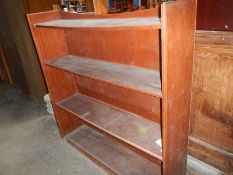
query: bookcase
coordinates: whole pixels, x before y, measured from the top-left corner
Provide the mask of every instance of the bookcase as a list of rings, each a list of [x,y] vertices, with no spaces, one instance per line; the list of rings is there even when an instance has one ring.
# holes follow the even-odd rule
[[[186,169],[191,90],[195,24],[196,14],[196,0],[179,0],[161,3],[161,7],[126,13],[99,15],[90,15],[76,14],[53,11],[31,14],[27,15],[28,20],[41,65],[47,84],[61,137],[65,138],[73,146],[111,174],[134,175],[155,175],[159,174],[168,175],[185,175]]]

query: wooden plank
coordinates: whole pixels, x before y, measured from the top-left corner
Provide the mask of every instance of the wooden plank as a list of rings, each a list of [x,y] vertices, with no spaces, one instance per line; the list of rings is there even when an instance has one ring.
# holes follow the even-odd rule
[[[88,29],[84,30],[76,29],[66,29],[67,42],[69,43],[69,50],[71,55],[76,55],[106,61],[135,66],[147,69],[160,70],[161,65],[160,64],[161,57],[160,46],[160,30],[110,30],[96,30]]]
[[[229,152],[233,153],[233,136],[232,138],[233,124],[233,70],[233,32],[228,32],[196,31],[196,42],[194,59],[193,74],[192,99],[190,130],[190,136],[191,136],[206,143],[204,146],[194,142],[190,143],[189,150],[195,157],[212,165],[220,169],[225,172],[229,172],[233,170],[232,158],[221,153],[222,152]],[[216,151],[205,145],[212,145],[222,151]]]
[[[95,14],[97,15],[100,14],[107,14],[108,10],[108,0],[104,0],[98,1],[94,0],[93,2]]]
[[[31,13],[42,12],[52,10],[52,5],[57,4],[55,5],[60,5],[60,0],[48,0],[50,1],[46,0],[23,0],[24,2],[27,13]]]
[[[179,0],[181,1],[163,3],[162,6],[162,75],[162,83],[163,87],[162,91],[163,95],[162,104],[163,112],[162,110],[163,128],[162,134],[163,136],[163,171],[164,175],[186,175],[187,154],[189,127],[190,104],[191,98],[192,68],[194,44],[195,21],[196,15],[196,0]]]
[[[13,78],[11,73],[9,69],[9,67],[7,63],[6,58],[4,54],[2,46],[0,44],[0,69],[4,69],[2,70],[0,70],[3,74],[0,78],[2,79],[3,77],[11,84],[9,85],[13,85]]]
[[[197,29],[200,30],[204,30],[223,31],[233,31],[233,12],[232,14],[233,6],[233,1],[231,0],[220,0],[222,1],[216,0],[199,0],[197,4]]]
[[[23,75],[24,73],[27,90],[27,94],[34,100],[39,103],[44,104],[43,96],[47,94],[47,90],[44,79],[38,59],[34,44],[31,35],[25,15],[25,10],[24,6],[23,1],[19,1],[16,3],[12,3],[11,1],[7,1],[1,4],[5,7],[3,7],[6,12],[6,17],[4,17],[9,23],[11,30],[7,30],[7,39],[10,42],[15,42],[16,49],[14,49],[12,43],[10,47],[11,48],[10,52],[18,53],[19,57],[17,58],[22,66],[23,70],[22,71]],[[19,64],[14,60],[13,55],[7,61],[11,72],[12,72],[19,68]],[[13,39],[10,38],[9,35],[12,31]],[[11,15],[7,15],[7,11],[11,11]],[[12,60],[12,64],[16,66],[15,68],[10,66]],[[4,42],[8,42],[5,40],[1,40],[5,46]],[[6,54],[6,59],[8,56]],[[4,24],[0,23],[4,26]],[[16,79],[19,80],[19,78]]]
[[[16,88],[18,93],[21,93],[26,94],[28,91],[25,74],[22,65],[20,58],[20,56],[18,52],[16,42],[16,38],[14,37],[13,28],[14,28],[11,24],[12,21],[16,20],[15,16],[8,15],[9,9],[13,9],[12,8],[9,4],[11,4],[11,2],[7,1],[6,2],[0,4],[0,21],[1,25],[0,30],[0,39],[2,48],[4,51],[4,56],[5,54],[6,61],[9,67],[9,71],[11,72],[13,83]],[[17,5],[14,5],[15,9],[17,8]]]
[[[46,12],[35,14],[31,14],[27,16],[31,30],[34,41],[36,46],[37,52],[39,56],[39,60],[43,71],[48,88],[51,99],[52,104],[74,93],[77,91],[77,86],[73,74],[71,73],[49,67],[45,65],[45,62],[53,60],[60,56],[67,55],[69,51],[66,42],[65,33],[63,29],[56,30],[47,28],[39,28],[33,27],[33,24],[37,22],[42,22],[48,20],[56,19],[60,18],[60,11],[52,11],[50,12]],[[64,136],[69,131],[74,128],[72,124],[73,121],[75,126],[78,122],[69,117],[65,117],[63,113],[61,112],[54,106],[54,110],[57,122],[61,136]]]
[[[53,20],[41,23],[34,24],[36,25],[34,26],[41,27],[60,28],[81,28],[98,29],[111,28],[115,29],[122,28],[126,28],[141,27],[141,29],[159,29],[160,27],[160,18],[154,17],[146,17],[142,18],[115,18],[107,19],[109,18],[103,19],[104,18],[98,19],[80,19],[82,20],[74,19],[61,19]]]
[[[77,84],[79,88],[79,92],[86,95],[107,103],[112,105],[123,109],[141,116],[147,119],[160,124],[161,122],[161,98],[134,91],[129,91],[128,89],[110,84],[94,80],[94,79],[89,78],[77,75],[75,76]],[[145,106],[145,102],[146,100],[146,104]]]
[[[87,96],[79,93],[75,94],[57,103],[56,104],[60,107],[70,112],[74,115],[88,123],[103,131],[128,144],[133,146],[156,158],[162,161],[162,155],[161,146],[156,142],[161,139],[161,131],[160,125],[145,119],[141,117],[131,113],[126,112],[115,107],[111,106]]]
[[[142,30],[138,29],[130,30],[123,30],[108,28],[106,30],[78,29],[66,29],[66,36],[69,49],[71,55],[76,55],[96,59],[135,66],[155,70],[160,70],[160,62],[161,58],[160,45],[160,30]],[[130,12],[113,14],[101,15],[83,15],[79,14],[67,13],[62,12],[61,14],[63,19],[81,19],[118,18],[150,17],[159,17],[159,8],[155,8],[151,9],[148,9]]]
[[[99,61],[92,59],[76,56],[71,55],[67,55],[56,60],[46,63],[51,66],[75,73],[80,75],[89,77],[98,80],[120,86],[140,92],[141,92],[159,97],[162,97],[161,90],[160,73],[157,71],[148,70],[126,65],[120,64],[116,64],[108,62],[103,61]]]
[[[71,133],[66,136],[66,138],[71,144],[82,152],[84,152],[87,156],[92,158],[94,161],[99,163],[99,165],[106,169],[111,174],[115,174],[130,175],[134,174],[140,175],[138,174],[149,175],[161,175],[161,168],[157,165],[128,149],[122,145],[116,142],[88,127],[84,125],[75,130]]]
[[[189,139],[189,154],[195,157],[200,160],[205,162],[221,170],[227,174],[232,173],[233,171],[233,154],[224,150],[207,143],[196,138],[190,136]]]
[[[196,34],[196,43],[194,64],[193,81],[192,98],[191,135],[195,137],[229,152],[233,152],[233,140],[232,136],[233,124],[233,112],[232,108],[233,104],[233,65],[233,52],[232,54],[233,45],[231,41],[233,41],[232,32],[200,32]],[[202,41],[204,37],[206,41]],[[207,123],[209,127],[205,127]]]

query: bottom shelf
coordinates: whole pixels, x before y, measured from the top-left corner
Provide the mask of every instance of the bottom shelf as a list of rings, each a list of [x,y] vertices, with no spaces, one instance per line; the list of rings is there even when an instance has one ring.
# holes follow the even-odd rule
[[[82,152],[93,160],[99,165],[105,169],[112,174],[127,175],[161,175],[161,167],[156,164],[142,157],[131,150],[115,141],[96,131],[92,129],[85,125],[81,126],[66,136],[67,141],[73,145],[76,148]]]

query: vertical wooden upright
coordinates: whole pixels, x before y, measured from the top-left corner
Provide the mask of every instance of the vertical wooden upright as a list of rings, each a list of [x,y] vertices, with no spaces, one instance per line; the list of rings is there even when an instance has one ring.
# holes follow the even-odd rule
[[[57,57],[65,55],[69,53],[65,35],[65,31],[62,29],[58,29],[54,30],[49,28],[45,29],[37,28],[33,26],[33,23],[40,22],[45,20],[58,19],[61,17],[60,11],[52,11],[50,12],[43,12],[40,16],[32,15],[28,15],[28,19],[33,37],[36,47],[40,62],[46,81],[49,90],[49,94],[53,105],[54,112],[56,116],[56,120],[59,128],[60,133],[62,137],[68,133],[74,128],[78,125],[78,121],[71,117],[66,117],[62,111],[57,108],[54,104],[58,101],[76,92],[77,88],[75,84],[74,76],[70,73],[65,72],[57,69],[53,69],[47,66],[46,67],[46,62],[56,59]]]
[[[189,130],[190,102],[191,98],[192,70],[193,61],[194,39],[196,12],[196,0],[179,0],[176,2],[168,2],[162,4],[162,79],[162,92],[163,96],[162,109],[162,117],[163,151],[163,174],[168,175],[184,175],[186,171],[188,138]]]

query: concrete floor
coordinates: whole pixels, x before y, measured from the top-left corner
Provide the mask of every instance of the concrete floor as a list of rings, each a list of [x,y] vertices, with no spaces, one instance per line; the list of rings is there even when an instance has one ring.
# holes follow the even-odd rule
[[[37,104],[28,98],[20,96],[16,93],[15,89],[0,81],[0,175],[55,175],[59,174],[64,175],[106,175],[106,173],[101,169],[67,143],[66,141],[61,139],[55,122],[47,113],[45,108]]]
[[[59,174],[64,175],[107,175],[106,172],[101,169],[87,158],[77,151],[64,140],[60,138],[58,130],[54,119],[49,115],[44,107],[34,102],[27,97],[19,96],[14,88],[4,83],[0,82],[0,175],[55,175]],[[196,159],[189,156],[187,172],[188,175],[218,175],[222,174],[220,171]]]

